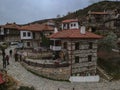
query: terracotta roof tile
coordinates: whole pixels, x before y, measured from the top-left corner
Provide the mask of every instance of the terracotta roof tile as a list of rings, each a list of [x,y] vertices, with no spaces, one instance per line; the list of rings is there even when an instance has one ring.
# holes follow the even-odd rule
[[[18,29],[20,26],[14,23],[6,23],[8,24],[1,26],[4,28],[14,29]]]
[[[23,26],[18,29],[22,30],[35,31],[53,31],[55,29],[53,27],[46,24],[31,24],[29,25]]]
[[[60,31],[49,36],[49,38],[53,38],[56,39],[54,38],[59,39],[57,38],[62,39],[68,38],[72,39],[76,38],[77,39],[99,39],[103,37],[99,35],[97,35],[95,34],[90,32],[86,32],[86,34],[81,34],[79,29],[73,29],[71,30],[66,30]]]
[[[62,23],[67,23],[74,22],[78,22],[78,19],[70,19],[62,21]]]

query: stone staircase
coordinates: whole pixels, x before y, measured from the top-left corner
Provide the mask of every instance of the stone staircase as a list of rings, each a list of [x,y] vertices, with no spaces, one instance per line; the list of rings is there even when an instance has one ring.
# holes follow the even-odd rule
[[[109,75],[108,74],[108,73],[103,70],[103,69],[98,66],[97,65],[97,70],[100,75],[101,76],[109,81],[111,81],[113,78]]]

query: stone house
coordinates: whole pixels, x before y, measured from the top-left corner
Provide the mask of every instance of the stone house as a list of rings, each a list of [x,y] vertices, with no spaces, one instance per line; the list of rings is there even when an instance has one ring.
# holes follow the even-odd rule
[[[117,35],[119,32],[120,21],[119,17],[120,19],[120,10],[119,9],[115,9],[115,10],[106,11],[102,12],[95,12],[89,11],[87,17],[86,16],[87,22],[86,21],[87,25],[88,26],[92,27],[92,32],[96,32],[96,31],[100,32],[104,34],[104,33],[108,33],[110,31],[116,32]],[[119,37],[120,34],[118,35]]]
[[[51,41],[50,49],[54,52],[55,58],[55,59],[60,61],[61,59],[61,63],[63,61],[65,61],[69,63],[71,68],[69,70],[71,75],[76,75],[83,76],[90,75],[94,75],[96,74],[97,60],[97,43],[99,38],[100,40],[101,36],[95,34],[90,32],[87,32],[85,27],[83,26],[79,27],[81,28],[77,27],[78,28],[65,29],[61,31],[55,33],[49,36],[49,37]],[[68,24],[72,24],[70,23],[72,22],[68,23]],[[76,23],[78,23],[77,21]]]
[[[48,36],[53,33],[54,29],[53,27],[46,24],[29,24],[31,25],[21,26],[23,27],[19,28],[20,32],[20,37],[22,44],[23,42],[23,47],[26,48],[34,48],[42,46],[41,45],[41,41],[42,43],[41,38],[42,38],[41,33],[47,37]]]
[[[105,12],[95,12],[89,11],[88,13],[88,17],[87,17],[89,22],[92,23],[102,23],[110,18],[110,13],[103,11]]]
[[[62,26],[61,24],[62,28],[62,31],[64,29],[65,30],[72,29],[77,28],[75,29],[79,28],[79,26],[78,19],[68,19],[70,20],[66,20],[62,21]]]
[[[5,41],[9,42],[16,41],[20,41],[20,33],[19,28],[20,26],[15,23],[8,23],[6,24],[1,26],[1,30],[0,31],[2,35],[1,36],[2,40]]]
[[[114,32],[118,35],[119,38],[120,34],[120,9],[115,9],[113,12],[113,13],[110,19],[105,21],[104,23],[105,27],[106,27],[110,30]]]
[[[86,19],[86,24],[87,26],[92,28],[92,30],[91,28],[92,32],[97,32],[95,31],[102,32],[106,31],[106,28],[104,24],[105,21],[110,19],[111,15],[111,13],[106,11],[100,12],[96,11],[98,12],[94,11],[89,11],[86,17],[87,21]]]

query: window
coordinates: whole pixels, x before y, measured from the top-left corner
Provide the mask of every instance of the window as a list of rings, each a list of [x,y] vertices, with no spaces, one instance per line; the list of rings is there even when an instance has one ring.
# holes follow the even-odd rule
[[[30,31],[29,33],[28,31],[28,37],[32,36],[31,35]]]
[[[91,62],[92,60],[92,55],[88,55],[88,62]]]
[[[1,28],[1,33],[3,36],[4,32],[4,28]]]
[[[55,42],[55,46],[60,46],[61,45],[61,41],[60,40],[56,40]]]
[[[76,26],[76,24],[73,25]]]
[[[66,24],[63,24],[63,27],[66,27]]]
[[[64,42],[63,44],[63,48],[66,49],[67,49],[67,42]]]
[[[93,47],[93,43],[91,42],[89,42],[89,49],[92,49]]]
[[[79,42],[76,42],[75,45],[75,50],[79,50]]]
[[[74,24],[71,24],[71,28],[73,25]]]
[[[30,46],[30,42],[27,42],[27,46]]]
[[[48,34],[51,35],[53,33],[51,32]]]
[[[26,37],[26,32],[23,32],[23,37]]]
[[[33,39],[35,39],[35,33],[33,31]]]
[[[9,29],[7,29],[7,34],[9,34]]]
[[[75,56],[75,63],[79,63],[79,56]]]
[[[50,40],[50,45],[54,46],[52,45],[54,45],[54,41],[52,40]]]
[[[67,24],[63,24],[63,29],[67,29]]]

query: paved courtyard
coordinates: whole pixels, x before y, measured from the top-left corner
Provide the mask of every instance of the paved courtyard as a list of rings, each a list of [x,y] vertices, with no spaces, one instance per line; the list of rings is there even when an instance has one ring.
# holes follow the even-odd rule
[[[73,90],[74,87],[74,90],[120,90],[120,80],[118,81],[114,81],[110,82],[104,81],[104,80],[98,83],[74,83],[66,82],[56,81],[50,80],[43,78],[37,76],[31,73],[24,68],[19,62],[15,62],[13,57],[11,58],[10,59],[10,63],[9,67],[8,65],[6,69],[9,75],[10,75],[19,82],[19,85],[24,85],[33,86],[37,89],[35,90]],[[2,68],[2,56],[0,56],[0,68]],[[9,47],[6,51],[7,54],[8,52],[10,48]],[[14,49],[13,46],[12,49]]]

